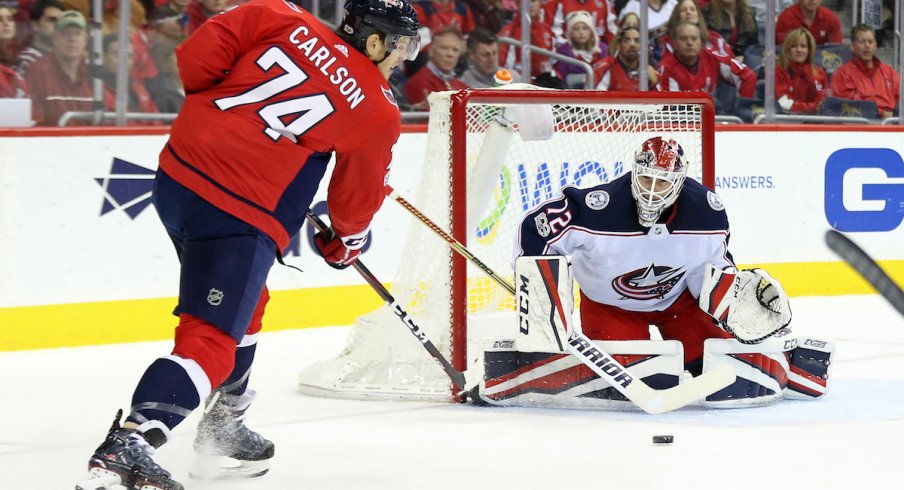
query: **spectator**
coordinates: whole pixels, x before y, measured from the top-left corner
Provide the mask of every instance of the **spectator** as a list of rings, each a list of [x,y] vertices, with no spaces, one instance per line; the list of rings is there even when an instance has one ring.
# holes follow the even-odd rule
[[[180,43],[187,37],[188,19],[187,10],[191,0],[171,0],[157,8],[150,20],[150,27],[157,36],[151,44],[155,44],[157,39],[164,38],[170,39],[176,43]]]
[[[56,23],[63,10],[59,0],[40,0],[31,5],[30,18],[33,36],[30,45],[20,52],[17,70],[20,74],[24,74],[30,65],[43,56],[50,53],[53,48],[53,39]]]
[[[427,96],[431,93],[437,91],[465,89],[469,86],[455,78],[454,70],[458,63],[462,54],[464,41],[463,34],[455,27],[448,27],[434,34],[433,39],[428,49],[428,63],[410,78],[405,85],[406,96],[413,110],[428,110]]]
[[[473,17],[475,29],[481,28],[491,33],[495,34],[499,32],[504,25],[511,21],[517,8],[517,2],[514,0],[466,0]]]
[[[87,44],[87,25],[84,17],[78,11],[64,11],[57,22],[53,40],[53,52],[32,63],[25,77],[27,89],[32,99],[32,110],[33,118],[38,125],[55,126],[66,111],[93,111],[93,96],[87,66],[86,48]]]
[[[0,65],[4,65],[8,67],[15,67],[18,63],[18,55],[20,48],[18,40],[16,36],[16,27],[15,16],[18,9],[18,5],[15,0],[0,0]]]
[[[716,32],[727,41],[735,57],[743,62],[744,53],[748,46],[759,45],[758,30],[753,9],[748,6],[747,0],[711,0],[706,13],[706,20],[710,30]]]
[[[664,55],[674,53],[674,47],[668,33],[673,31],[678,24],[682,22],[689,22],[698,25],[701,31],[702,39],[705,39],[704,47],[713,50],[717,53],[723,55],[734,56],[732,49],[721,35],[714,31],[707,29],[707,22],[704,17],[695,0],[679,0],[668,21],[668,29],[667,34],[663,35],[660,41]]]
[[[827,75],[823,69],[814,63],[816,48],[815,40],[810,32],[804,28],[798,28],[788,32],[776,65],[775,95],[778,99],[778,104],[787,112],[810,114],[817,112],[824,97],[823,91],[828,87]]]
[[[206,20],[213,16],[223,12],[226,8],[227,0],[195,0],[190,3],[185,11],[188,18],[186,32],[189,35],[199,28]]]
[[[468,36],[467,43],[469,67],[458,79],[471,88],[488,88],[494,86],[494,76],[498,69],[499,50],[498,41],[495,35],[483,29],[478,27]],[[521,82],[520,75],[512,72],[512,82]]]
[[[633,12],[629,12],[622,16],[618,20],[618,29],[620,30],[632,27],[639,30],[640,24],[640,19],[638,13]]]
[[[423,45],[430,44],[432,36],[450,27],[455,27],[463,34],[469,34],[475,27],[473,15],[465,0],[424,0],[412,3],[420,22],[421,41]]]
[[[567,40],[567,18],[572,12],[585,11],[592,17],[592,25],[595,35],[607,44],[614,39],[616,30],[616,18],[613,8],[608,0],[548,0],[543,3],[544,21],[556,30],[554,25],[557,12],[561,9],[561,18],[565,20],[566,28],[561,30],[563,37]]]
[[[765,40],[765,27],[767,22],[766,5],[766,0],[748,0],[748,4],[754,11],[754,19],[758,27],[758,36],[760,40]],[[772,12],[773,19],[777,19],[777,16],[788,7],[793,4],[793,0],[774,0],[774,12]]]
[[[677,0],[649,0],[647,20],[648,24],[648,33],[651,44],[658,47],[660,38],[667,33],[668,23],[670,17],[677,4]],[[637,0],[629,0],[621,11],[619,19],[630,13],[640,14],[640,2]],[[657,59],[659,58],[657,52]]]
[[[157,75],[157,71],[150,53],[149,41],[145,33],[147,18],[146,10],[139,0],[131,0],[131,14],[129,22],[134,63],[131,76],[141,78],[149,78]],[[103,10],[102,33],[107,34],[118,33],[119,27],[119,1],[103,1]],[[65,10],[77,10],[85,17],[89,16],[91,0],[60,0]]]
[[[608,47],[596,34],[594,27],[594,20],[589,12],[577,10],[570,13],[566,16],[566,27],[565,32],[566,42],[559,45],[556,50],[559,54],[593,65],[608,55]],[[577,84],[568,82],[568,76],[575,76],[586,79],[586,71],[578,65],[557,61],[554,66],[558,77],[570,88],[583,88],[584,82]]]
[[[104,94],[105,106],[111,110],[116,109],[116,81],[118,65],[119,47],[119,40],[117,34],[108,34],[103,39],[103,55],[98,77],[104,82]],[[142,78],[129,77],[129,93],[127,111],[131,112],[154,113],[159,112],[154,104]],[[128,55],[129,70],[132,68],[133,57],[131,50]]]
[[[529,14],[531,21],[531,28],[530,41],[533,46],[551,51],[555,49],[554,42],[555,36],[551,28],[540,20],[542,9],[541,0],[531,0]],[[516,71],[527,77],[521,66],[521,48],[504,43],[500,48],[500,65],[512,71]],[[534,80],[541,75],[548,76],[552,69],[552,62],[547,56],[532,52],[530,60],[531,69],[530,78]],[[519,15],[515,15],[514,19],[502,29],[499,35],[503,37],[513,38],[520,41],[522,36],[521,31],[521,19]]]
[[[702,48],[700,27],[687,21],[678,25],[673,33],[675,48],[674,56],[668,56],[663,59],[660,69],[659,91],[701,91],[713,94],[719,80],[736,87],[741,97],[753,97],[756,85],[756,75],[752,70],[731,57],[718,54],[710,50]]]
[[[617,22],[617,33],[629,28],[633,28],[639,30],[640,23],[638,14],[634,13],[629,13],[624,16],[619,18]],[[608,53],[614,53],[619,50],[618,41],[618,34],[615,39],[608,44]]]
[[[118,32],[119,18],[119,6],[120,0],[111,1],[107,0],[103,2],[103,11],[102,30],[103,34],[108,34]],[[139,0],[131,0],[130,17],[129,24],[134,31],[143,28],[147,21],[147,14],[145,8]],[[60,0],[64,10],[75,10],[81,13],[86,18],[90,16],[91,6],[93,0]]]
[[[156,107],[163,113],[178,113],[185,99],[184,89],[178,74],[178,67],[176,62],[175,45],[172,40],[162,39],[152,46],[152,53],[159,72],[157,76],[146,80],[145,84]]]
[[[595,78],[598,82],[596,89],[601,90],[634,92],[639,91],[639,68],[640,34],[637,27],[630,26],[621,29],[613,42],[616,50],[614,55],[606,57],[594,67]],[[658,74],[652,66],[647,66],[648,89],[653,91],[658,81]]]
[[[900,81],[898,73],[890,66],[880,61],[875,55],[877,47],[875,32],[871,26],[864,24],[859,24],[852,29],[851,38],[853,57],[833,74],[831,84],[833,95],[840,98],[859,100],[871,100],[876,102],[881,117],[886,118],[892,116],[899,102],[899,91]]]
[[[24,80],[21,77],[15,70],[5,65],[0,65],[0,99],[7,98],[21,98],[25,97],[27,92]]]
[[[800,0],[797,4],[790,6],[779,15],[776,25],[776,42],[779,44],[783,43],[785,38],[790,31],[799,27],[807,28],[813,35],[817,45],[838,44],[843,42],[843,36],[838,16],[830,10],[821,6],[823,0]]]

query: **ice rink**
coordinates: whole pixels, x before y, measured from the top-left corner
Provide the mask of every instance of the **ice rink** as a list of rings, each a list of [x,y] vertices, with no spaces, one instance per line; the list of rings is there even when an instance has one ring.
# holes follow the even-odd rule
[[[792,298],[795,330],[837,342],[829,394],[820,401],[785,401],[763,408],[714,411],[693,407],[658,416],[635,413],[496,408],[434,403],[351,401],[311,398],[295,392],[298,369],[313,361],[333,357],[344,347],[347,326],[262,334],[251,382],[259,395],[249,414],[250,425],[275,442],[277,451],[270,473],[261,478],[240,481],[199,483],[188,479],[197,414],[175,430],[173,440],[158,451],[156,459],[189,489],[631,489],[779,489],[904,488],[904,320],[879,296]],[[84,474],[88,456],[103,438],[117,408],[127,408],[134,384],[150,361],[169,352],[171,341],[96,347],[0,353],[3,400],[0,406],[0,489],[71,489]],[[672,446],[652,446],[652,435],[674,434]]]

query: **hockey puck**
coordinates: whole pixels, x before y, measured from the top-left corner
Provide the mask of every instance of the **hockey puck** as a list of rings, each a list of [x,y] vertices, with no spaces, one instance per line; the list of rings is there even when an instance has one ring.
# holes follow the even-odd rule
[[[655,435],[651,438],[654,445],[668,445],[674,442],[674,435]]]

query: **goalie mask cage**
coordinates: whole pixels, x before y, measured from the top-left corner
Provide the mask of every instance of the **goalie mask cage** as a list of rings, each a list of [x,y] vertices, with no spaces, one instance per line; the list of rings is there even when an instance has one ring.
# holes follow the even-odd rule
[[[516,228],[526,211],[560,194],[563,186],[590,187],[630,172],[635,150],[647,139],[654,136],[672,137],[683,146],[689,163],[689,175],[713,189],[714,106],[709,95],[693,93],[611,93],[581,90],[544,90],[520,84],[516,88],[431,93],[426,157],[417,196],[405,196],[424,214],[466,246],[501,277],[513,278],[512,257]],[[412,217],[397,275],[389,288],[396,299],[459,371],[474,365],[482,348],[492,345],[494,339],[513,339],[518,328],[512,296],[448,247],[446,242]],[[385,306],[358,319],[349,334],[348,345],[339,357],[304,367],[299,376],[299,391],[312,395],[360,399],[404,399],[444,401],[457,400],[447,375],[392,312]]]

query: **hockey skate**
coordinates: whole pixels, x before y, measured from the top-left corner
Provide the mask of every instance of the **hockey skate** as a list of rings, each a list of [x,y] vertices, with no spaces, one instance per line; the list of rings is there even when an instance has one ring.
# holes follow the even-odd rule
[[[154,462],[152,458],[155,448],[163,444],[168,436],[168,430],[163,424],[153,421],[133,429],[121,428],[119,421],[123,410],[119,410],[107,436],[91,457],[88,464],[89,474],[76,485],[76,490],[97,490],[112,489],[139,490],[183,490],[183,486],[171,478],[171,474]]]
[[[255,396],[255,392],[249,389],[241,396],[231,395],[215,390],[208,399],[204,415],[198,427],[198,432],[194,442],[196,457],[189,474],[192,479],[231,479],[261,476],[269,470],[269,459],[274,456],[275,448],[273,443],[245,426],[245,413]]]

